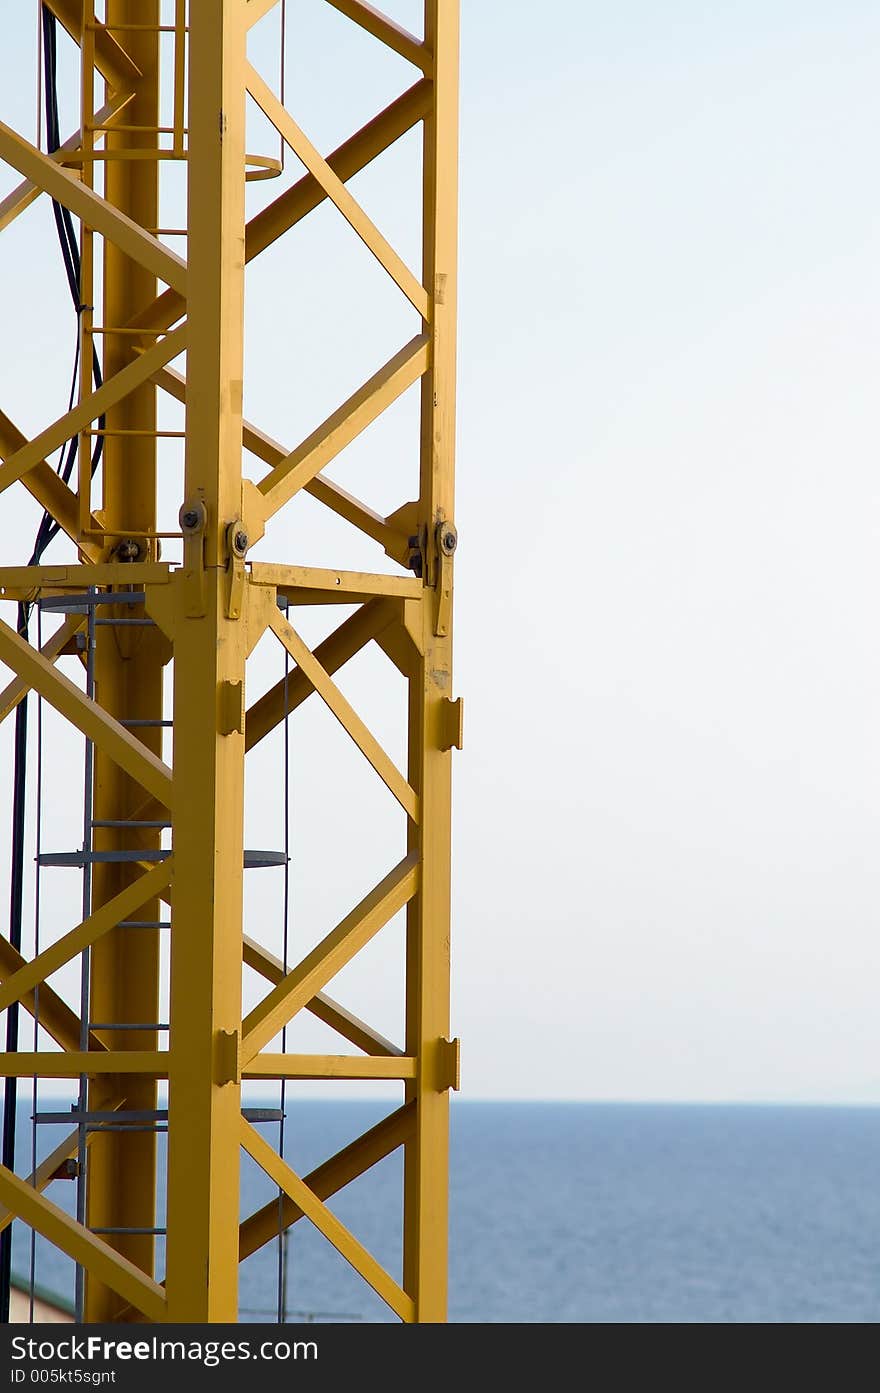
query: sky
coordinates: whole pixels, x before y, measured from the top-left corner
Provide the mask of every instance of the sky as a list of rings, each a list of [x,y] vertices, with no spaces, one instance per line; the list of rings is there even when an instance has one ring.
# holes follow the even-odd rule
[[[880,1102],[878,943],[880,812],[877,421],[877,61],[880,15],[866,0],[753,0],[718,8],[694,0],[530,3],[463,0],[456,691],[465,699],[465,749],[454,761],[453,1031],[462,1038],[464,1098]],[[245,414],[292,446],[414,332],[410,311],[330,208],[248,269]],[[314,698],[291,725],[294,908],[290,950],[305,951],[398,859],[404,829],[394,805]],[[0,237],[0,292],[13,333],[0,344],[0,406],[29,431],[64,409],[73,335],[49,210],[41,201]],[[289,0],[286,103],[326,152],[412,81],[413,72],[316,0]],[[416,404],[406,398],[327,471],[382,511],[412,497]],[[408,137],[351,186],[411,265],[418,264],[418,147]],[[260,558],[384,570],[388,561],[305,499],[261,543]],[[332,990],[393,1037],[401,1025],[400,925],[392,924]],[[386,660],[367,651],[339,679],[400,761],[403,690]],[[75,846],[79,808],[68,792],[82,756],[48,717],[44,846]],[[33,13],[22,6],[0,59],[3,120],[34,136]],[[249,758],[248,844],[279,844],[281,736]],[[280,889],[266,870],[249,891],[248,926],[279,947]],[[44,894],[46,934],[75,922],[76,881],[60,872]],[[17,491],[2,498],[12,533],[8,561],[23,561],[37,514]],[[279,60],[271,16],[253,34],[253,61],[274,82]],[[281,653],[264,642],[253,660],[252,697],[284,671]],[[179,466],[169,445],[165,505],[177,513]],[[419,5],[385,0],[385,11],[417,30]],[[328,627],[326,615],[304,614],[301,628],[312,642]],[[271,133],[252,121],[253,149],[274,150]],[[74,84],[67,81],[65,130],[76,124]],[[252,209],[278,191],[259,183],[248,190]],[[0,752],[0,781],[9,771],[8,728]],[[327,1043],[317,1026],[303,1046]],[[0,170],[0,197],[16,181]]]

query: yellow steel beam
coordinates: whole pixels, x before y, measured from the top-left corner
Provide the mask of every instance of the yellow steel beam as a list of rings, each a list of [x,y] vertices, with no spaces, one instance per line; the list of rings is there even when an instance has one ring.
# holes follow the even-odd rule
[[[424,78],[415,84],[327,157],[327,164],[340,179],[348,180],[392,145],[423,118],[430,106],[431,84]],[[307,174],[254,217],[247,225],[245,241],[245,261],[249,262],[285,234],[326,199],[326,192],[314,176]],[[129,327],[153,330],[166,329],[176,322],[185,311],[185,297],[176,291],[168,290],[129,322]]]
[[[172,800],[172,771],[116,720],[111,717],[64,675],[55,670],[50,661],[34,649],[7,624],[0,619],[0,661],[6,663],[15,673],[115,761],[151,794],[170,807]]]
[[[81,1044],[82,1028],[80,1019],[61,997],[46,983],[40,983],[38,995],[35,989],[24,995],[22,1003],[33,1017],[39,1016],[40,1025],[64,1050],[78,1050]],[[27,967],[26,959],[4,937],[0,936],[0,982]],[[89,1049],[100,1050],[106,1047],[93,1031],[89,1033]]]
[[[326,1200],[392,1153],[412,1137],[414,1122],[414,1106],[409,1104],[395,1111],[316,1168],[304,1178],[304,1182],[317,1198]],[[286,1194],[280,1199],[273,1199],[241,1223],[239,1255],[241,1262],[305,1216],[303,1210]]]
[[[420,334],[395,355],[307,438],[299,447],[277,462],[257,486],[265,498],[267,515],[271,516],[300,489],[305,487],[349,444],[405,391],[423,375],[428,366],[428,347],[426,339]]]
[[[253,66],[248,64],[246,83],[248,90],[261,109],[301,162],[317,181],[345,219],[426,322],[431,316],[430,302],[426,291],[351,194],[347,187],[293,119]]]
[[[367,1054],[374,1056],[401,1057],[404,1052],[374,1030],[363,1021],[324,993],[319,992],[305,1005],[307,1010]],[[283,981],[286,974],[282,961],[245,934],[243,941],[243,962],[275,985]]]
[[[107,24],[146,27],[117,29],[143,76],[137,80],[124,120],[126,128],[105,135],[104,197],[144,229],[160,225],[158,163],[149,157],[159,146],[160,92],[160,34],[151,28],[161,22],[160,0],[106,0]],[[126,535],[147,536],[157,529],[157,391],[149,379],[107,410],[100,479],[102,521],[115,542]],[[94,1228],[150,1228],[156,1226],[157,1138],[153,1130],[107,1131],[90,1155],[86,1175],[88,1222]],[[160,934],[117,929],[99,938],[90,954],[90,1015],[105,1022],[157,1022],[160,1018]],[[117,720],[163,718],[163,651],[156,629],[128,630],[105,626],[95,629],[94,680],[101,703]],[[107,327],[121,326],[157,296],[155,273],[128,258],[113,242],[104,240],[100,322]],[[124,820],[139,792],[124,772],[98,749],[94,762],[94,818],[112,823]],[[130,863],[98,862],[92,870],[92,904],[94,909],[113,899],[141,871]],[[97,827],[93,838],[99,851],[119,851],[135,845],[156,852],[162,843],[159,828]],[[150,340],[112,333],[100,336],[105,379],[129,367]],[[155,1236],[143,1233],[113,1233],[110,1244],[151,1276],[155,1274]],[[84,1318],[88,1323],[119,1319],[117,1295],[90,1275],[85,1284]],[[148,1111],[157,1107],[156,1079],[128,1075],[125,1084],[128,1108]],[[116,1030],[111,1035],[114,1048],[137,1048],[157,1042],[156,1035]],[[149,580],[148,564],[124,562],[130,579],[117,582],[128,588]],[[156,756],[162,753],[162,730],[157,727],[136,727],[136,731]],[[150,922],[161,918],[157,898],[148,899],[136,917]],[[89,1081],[88,1107],[95,1110],[102,1083],[97,1078]],[[130,152],[147,156],[136,165],[119,157]],[[145,609],[133,612],[152,616],[147,588]]]
[[[432,55],[427,45],[364,0],[328,0],[332,6],[407,60],[422,70],[429,77],[433,70]]]
[[[314,1193],[243,1117],[241,1123],[241,1137],[244,1148],[337,1250],[403,1321],[412,1321],[414,1313],[414,1302]]]
[[[57,631],[42,646],[40,651],[47,660],[54,662],[81,629],[86,621],[86,616],[73,614],[65,617],[64,621]],[[30,689],[27,683],[16,677],[0,693],[0,724],[15,709]]]
[[[80,526],[77,497],[44,458],[33,465],[23,477],[24,485],[41,506],[50,514],[68,536],[73,539],[77,538]],[[0,411],[0,460],[5,462],[28,443],[27,439],[4,413]],[[83,553],[94,559],[98,550],[93,543],[80,543]],[[93,516],[91,523],[96,535],[101,531],[98,521]]]
[[[75,1050],[55,1052],[45,1051],[0,1052],[0,1077],[76,1078],[80,1076],[130,1074],[162,1078],[169,1077],[170,1052],[135,1050],[104,1050],[86,1052]]]
[[[314,1080],[324,1079],[371,1080],[411,1080],[417,1077],[417,1062],[413,1057],[399,1056],[392,1057],[279,1053],[262,1053],[255,1056],[242,1071],[243,1079],[283,1079]]]
[[[45,1157],[26,1179],[27,1186],[40,1192],[44,1191],[56,1176],[63,1163],[77,1156],[80,1140],[80,1130],[75,1129]],[[124,1105],[124,1099],[109,1092],[105,1096],[101,1095],[95,1106],[107,1111],[115,1111]],[[0,1233],[17,1217],[9,1208],[0,1205]],[[86,1145],[90,1147],[98,1132],[91,1128],[86,1135]]]
[[[335,672],[394,621],[394,611],[387,600],[375,599],[360,608],[315,648],[314,655],[328,675]],[[313,685],[301,669],[296,668],[271,688],[247,710],[245,728],[246,749],[250,750],[298,708],[314,691]]]
[[[142,875],[112,899],[106,902],[83,922],[44,950],[0,985],[0,1011],[6,1010],[14,1002],[20,1000],[68,962],[133,913],[168,885],[172,874],[172,863],[169,859]]]
[[[257,585],[268,585],[290,598],[299,597],[301,603],[315,603],[315,594],[335,596],[338,602],[346,604],[361,603],[373,597],[384,596],[403,598],[418,598],[423,588],[417,579],[409,577],[272,563],[254,562],[250,569],[252,582]]]
[[[112,1249],[106,1241],[78,1223],[36,1189],[4,1167],[0,1165],[0,1200],[20,1219],[130,1302],[150,1320],[162,1321],[168,1318],[162,1288]]]
[[[175,781],[194,801],[178,803],[173,830],[175,873],[171,943],[171,1017],[173,1060],[170,1078],[167,1210],[167,1311],[172,1321],[235,1321],[237,1313],[240,1087],[221,1069],[223,1046],[241,1030],[244,735],[220,731],[218,692],[243,684],[251,618],[251,586],[243,586],[241,618],[229,615],[229,530],[242,515],[242,433],[246,14],[243,0],[190,0],[188,209],[189,217],[188,351],[184,507],[203,510],[204,530],[187,545],[188,561],[174,589],[175,686],[174,691]]]
[[[184,295],[186,286],[186,263],[156,238],[4,123],[0,120],[0,157],[33,183],[88,224],[90,228],[114,242],[135,261],[147,267],[170,287]]]
[[[401,861],[247,1016],[242,1027],[241,1064],[245,1069],[260,1051],[326,984],[409,900],[416,891],[419,877],[417,859],[409,856]]]
[[[277,611],[270,617],[270,626],[336,718],[413,821],[419,821],[419,803],[418,796],[353,708],[284,616]]]
[[[407,538],[381,516],[332,481],[319,474],[303,485],[305,491],[343,518],[380,543],[390,555],[403,556]],[[279,444],[247,421],[243,421],[243,446],[274,469],[289,457],[289,453]],[[186,380],[181,374],[170,368],[163,368],[155,377],[156,383],[178,401],[186,404]]]
[[[186,347],[186,325],[178,328],[114,375],[43,431],[11,455],[0,469],[0,493],[18,480],[37,464],[137,388],[150,380],[156,371]]]
[[[104,25],[98,22],[94,34],[94,52],[95,66],[113,89],[127,88],[133,85],[141,75],[140,69],[114,35],[109,32]],[[48,7],[55,15],[76,43],[80,43],[82,34],[83,10],[82,0],[44,0]]]
[[[0,202],[0,232],[8,226],[40,196],[41,189],[29,179],[25,179]],[[111,125],[127,106],[131,100],[133,93],[127,92],[114,97],[96,113],[95,124],[100,126]],[[49,158],[62,165],[68,162],[68,157],[71,164],[77,163],[81,146],[81,132],[78,128],[75,133],[62,143],[57,150],[50,153]]]

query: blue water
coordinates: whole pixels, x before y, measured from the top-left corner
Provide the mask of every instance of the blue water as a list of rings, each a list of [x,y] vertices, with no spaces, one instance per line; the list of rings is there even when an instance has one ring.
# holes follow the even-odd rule
[[[874,1322],[880,1314],[880,1108],[456,1103],[452,1109],[450,1318],[470,1322]],[[376,1321],[392,1318],[383,1304],[305,1221],[293,1229],[287,1254],[289,1319]],[[398,1279],[401,1261],[400,1158],[395,1154],[337,1196],[331,1206]],[[288,1109],[286,1156],[302,1175],[383,1115],[383,1107],[360,1103],[307,1102]],[[277,1244],[246,1260],[241,1271],[242,1321],[275,1319],[278,1270]],[[73,1264],[39,1241],[36,1279],[44,1286],[72,1294]],[[243,1214],[277,1193],[246,1157]],[[30,1232],[15,1224],[14,1266],[27,1272]],[[52,1197],[69,1207],[74,1187],[67,1181],[52,1186]],[[47,1126],[46,1150],[60,1135]],[[266,1125],[263,1132],[275,1142],[278,1129]]]

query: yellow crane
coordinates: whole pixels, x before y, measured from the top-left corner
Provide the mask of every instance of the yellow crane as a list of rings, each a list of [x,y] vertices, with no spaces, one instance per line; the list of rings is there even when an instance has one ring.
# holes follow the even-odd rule
[[[28,960],[8,936],[0,940],[0,1010],[36,1013],[49,1047],[0,1053],[5,1079],[81,1080],[74,1128],[32,1174],[0,1166],[2,1226],[17,1217],[75,1260],[80,1272],[80,1318],[86,1321],[236,1321],[239,1262],[304,1218],[315,1225],[403,1322],[446,1319],[448,1098],[458,1081],[458,1042],[449,1038],[451,750],[461,745],[461,706],[452,689],[457,191],[458,0],[424,0],[424,33],[416,37],[363,0],[321,0],[412,65],[412,85],[334,150],[322,155],[246,54],[248,33],[280,0],[104,0],[46,0],[45,11],[80,47],[81,123],[48,152],[0,120],[0,157],[21,180],[0,206],[0,232],[40,198],[77,227],[79,375],[70,409],[28,438],[15,423],[15,401],[0,403],[0,491],[24,487],[71,542],[69,563],[0,566],[0,597],[62,616],[42,648],[20,632],[11,612],[0,623],[0,660],[13,674],[0,699],[3,720],[32,692],[87,739],[84,846],[65,863],[83,866],[84,903],[65,905],[67,929]],[[244,782],[247,753],[308,699],[325,703],[405,812],[407,843],[378,868],[375,887],[298,962],[282,964],[259,939],[244,936]],[[245,265],[328,202],[354,230],[412,308],[416,334],[300,444],[278,443],[243,416]],[[305,1178],[296,1173],[242,1110],[243,1080],[398,1080],[401,1106]],[[334,458],[411,386],[420,393],[421,429],[411,497],[385,517],[324,475]],[[413,128],[422,130],[423,264],[409,267],[350,192],[350,179]],[[301,489],[370,538],[397,566],[362,573],[249,556]],[[405,1039],[394,1045],[324,990],[397,912],[405,911]],[[326,1205],[336,1191],[402,1146],[403,1270],[387,1272]],[[408,684],[407,764],[398,768],[333,678],[369,642],[380,645]],[[246,150],[246,100],[253,100],[306,171],[247,221],[245,180],[274,175],[278,161]],[[280,1031],[305,1010],[338,1033],[339,1054],[298,1054],[276,1048]],[[158,446],[181,449],[183,484],[173,536],[159,528],[156,463]],[[156,1270],[158,1088],[167,1079],[167,1201],[164,1281]],[[270,630],[290,673],[257,701],[248,701],[248,658]],[[241,1149],[266,1172],[283,1196],[239,1222]],[[298,605],[354,607],[313,650],[298,631]],[[186,169],[186,225],[164,225],[162,173],[175,162]],[[69,963],[85,966],[79,1010],[45,980]],[[163,432],[156,423],[161,393],[186,406],[182,432]],[[81,1198],[74,1218],[53,1199],[53,1188],[75,1172]],[[264,995],[243,1015],[243,965],[262,975]],[[79,448],[68,479],[50,461],[74,440]],[[159,1022],[160,982],[171,972],[167,1022]],[[261,461],[257,483],[243,475],[243,450]],[[181,546],[179,562],[162,559],[162,541]],[[165,669],[173,673],[173,700],[164,705]],[[82,661],[78,680],[63,658]],[[172,54],[165,81],[159,55]]]

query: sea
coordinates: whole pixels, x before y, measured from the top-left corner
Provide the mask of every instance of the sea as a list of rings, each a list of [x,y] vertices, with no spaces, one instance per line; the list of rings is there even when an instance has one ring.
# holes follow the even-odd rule
[[[874,1323],[880,1316],[880,1107],[845,1107],[456,1102],[452,1106],[450,1206],[450,1320],[475,1323]],[[241,1264],[241,1322],[285,1320],[292,1322],[376,1322],[396,1318],[306,1220],[296,1223],[285,1243],[273,1242]],[[401,1160],[398,1152],[332,1199],[333,1210],[398,1280],[401,1272]],[[394,1104],[310,1100],[288,1105],[283,1149],[291,1165],[303,1175],[391,1110]],[[38,1238],[33,1249],[37,1285],[73,1299],[73,1262]],[[243,1216],[278,1193],[248,1157],[243,1170]],[[14,1223],[13,1270],[27,1279],[31,1261],[31,1232]],[[32,1108],[25,1100],[19,1104],[19,1173],[29,1170]],[[39,1154],[45,1154],[69,1128],[40,1125]],[[58,1181],[49,1193],[68,1210],[73,1206],[75,1184]],[[264,1135],[278,1145],[278,1124],[261,1124]]]

